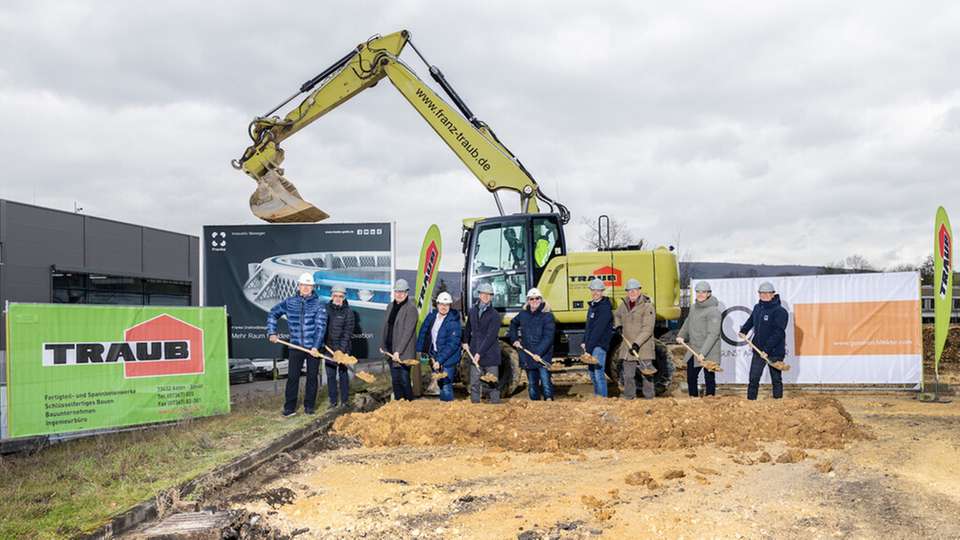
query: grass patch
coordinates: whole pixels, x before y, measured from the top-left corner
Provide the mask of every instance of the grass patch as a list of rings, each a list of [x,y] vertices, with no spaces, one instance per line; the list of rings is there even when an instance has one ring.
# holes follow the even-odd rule
[[[250,397],[234,404],[230,415],[185,420],[174,425],[145,430],[96,436],[53,445],[34,454],[0,458],[0,493],[4,499],[0,506],[0,538],[59,538],[93,530],[115,515],[163,490],[170,488],[215,468],[290,431],[306,424],[316,418],[300,414],[287,420],[279,416],[283,397],[271,393],[268,397]],[[318,396],[318,413],[326,409],[326,395]]]

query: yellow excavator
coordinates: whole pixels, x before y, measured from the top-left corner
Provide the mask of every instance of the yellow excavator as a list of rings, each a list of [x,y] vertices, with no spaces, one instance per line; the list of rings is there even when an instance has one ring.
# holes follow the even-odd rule
[[[490,283],[494,289],[494,306],[504,314],[504,326],[523,307],[526,290],[536,285],[553,311],[558,328],[554,356],[569,363],[578,356],[590,296],[588,282],[598,276],[608,286],[607,293],[616,304],[626,296],[623,286],[628,278],[637,278],[654,303],[660,324],[680,317],[678,264],[675,254],[666,248],[644,251],[636,247],[607,248],[601,233],[598,252],[567,253],[563,226],[571,219],[567,208],[544,194],[530,173],[487,124],[477,118],[455,91],[438,68],[428,62],[412,42],[410,33],[405,30],[383,36],[375,36],[359,45],[321,73],[302,84],[296,93],[262,116],[257,117],[249,124],[249,134],[253,142],[233,164],[256,181],[257,187],[249,202],[253,214],[267,222],[316,222],[329,215],[303,199],[284,174],[281,142],[360,92],[387,78],[494,197],[500,216],[463,220],[462,249],[466,259],[462,275],[462,301],[465,306],[475,301],[480,283]],[[400,59],[401,52],[408,44],[428,68],[430,76],[454,105],[450,105]],[[516,352],[504,343],[505,362],[500,377],[504,391],[511,392],[521,381]],[[499,194],[504,190],[519,195],[519,213],[507,214]],[[302,94],[308,95],[282,118],[276,113]]]

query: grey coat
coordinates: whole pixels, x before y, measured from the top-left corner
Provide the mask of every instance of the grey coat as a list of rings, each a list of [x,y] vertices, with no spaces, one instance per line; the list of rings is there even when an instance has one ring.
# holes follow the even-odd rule
[[[684,339],[690,347],[700,353],[708,360],[720,362],[720,347],[721,315],[719,307],[719,302],[712,296],[703,302],[695,302],[691,307],[688,315],[677,336]],[[688,350],[683,361],[689,360],[692,355]],[[699,367],[701,365],[698,359],[694,359],[694,365]]]
[[[416,328],[418,321],[418,313],[412,299],[408,298],[397,314],[394,325],[393,338],[394,350],[389,352],[398,352],[401,360],[416,359]],[[389,319],[389,310],[393,308],[395,302],[391,302],[387,307],[384,317],[383,327],[381,333],[381,348],[386,349],[385,341],[387,334]]]

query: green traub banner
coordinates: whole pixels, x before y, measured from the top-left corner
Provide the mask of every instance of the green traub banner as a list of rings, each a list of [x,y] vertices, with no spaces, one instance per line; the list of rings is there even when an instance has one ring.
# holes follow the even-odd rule
[[[226,336],[226,313],[224,308],[25,304],[11,303],[7,312],[7,432],[11,438],[110,428],[229,413],[230,409]]]
[[[934,268],[933,287],[935,311],[935,346],[934,367],[937,374],[939,364],[948,333],[952,307],[953,276],[952,257],[953,243],[951,226],[946,212],[943,207],[938,207],[935,223],[934,254]]]
[[[439,228],[434,224],[428,228],[423,241],[419,258],[414,297],[419,315],[417,329],[418,329],[432,308],[432,295],[440,272],[439,267],[442,251],[442,243]]]

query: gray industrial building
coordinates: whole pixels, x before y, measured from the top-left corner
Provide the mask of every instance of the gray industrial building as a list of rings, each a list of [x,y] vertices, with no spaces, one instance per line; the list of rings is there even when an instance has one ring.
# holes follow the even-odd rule
[[[141,305],[199,305],[199,237],[0,199],[0,307],[8,302],[75,303]],[[4,314],[0,321],[0,382],[5,382],[5,371],[6,323]]]

